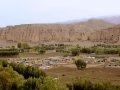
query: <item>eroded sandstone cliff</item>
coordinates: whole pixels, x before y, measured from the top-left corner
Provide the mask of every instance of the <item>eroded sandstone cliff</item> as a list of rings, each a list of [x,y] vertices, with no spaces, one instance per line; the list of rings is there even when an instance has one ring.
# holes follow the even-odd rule
[[[28,24],[24,25],[8,26],[4,28],[0,28],[0,41],[13,42],[21,42],[19,41],[35,43],[50,42],[54,41],[55,42],[67,42],[88,41],[100,41],[105,42],[109,41],[118,42],[119,40],[120,31],[119,27],[115,28],[116,29],[111,28],[107,28],[113,26],[113,24],[108,23],[101,20],[89,20],[86,22],[77,23],[71,24]]]
[[[93,35],[90,35],[90,41],[99,42],[112,43],[120,43],[120,25],[119,25],[109,28],[104,29],[96,31],[95,31],[91,33]]]

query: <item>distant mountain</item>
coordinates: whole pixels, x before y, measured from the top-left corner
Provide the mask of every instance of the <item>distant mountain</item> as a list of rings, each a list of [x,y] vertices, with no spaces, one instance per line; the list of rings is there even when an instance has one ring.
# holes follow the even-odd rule
[[[114,26],[114,24],[103,20],[101,19],[90,19],[82,22],[76,23],[75,24],[79,29],[84,31],[87,30],[91,31],[103,29]]]
[[[116,24],[120,24],[120,16],[114,16],[110,17],[105,17],[102,19],[108,22]]]

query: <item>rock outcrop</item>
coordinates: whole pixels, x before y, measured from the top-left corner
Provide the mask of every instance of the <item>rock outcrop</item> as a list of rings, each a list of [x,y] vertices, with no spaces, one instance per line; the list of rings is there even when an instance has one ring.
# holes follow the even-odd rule
[[[120,25],[119,25],[109,28],[104,29],[92,32],[89,39],[91,41],[98,42],[111,43],[120,43]]]
[[[92,19],[94,20],[89,20],[86,22],[77,23],[71,24],[28,24],[24,25],[8,26],[4,28],[0,28],[0,41],[13,42],[21,42],[19,41],[26,42],[34,43],[51,42],[63,42],[86,41],[98,41],[105,42],[110,41],[111,43],[111,40],[115,42],[119,41],[120,30],[119,27],[115,28],[115,31],[113,28],[109,28],[108,27],[112,27],[113,25],[113,24],[105,22],[101,20],[96,20]],[[105,29],[107,28],[108,28],[109,29]]]

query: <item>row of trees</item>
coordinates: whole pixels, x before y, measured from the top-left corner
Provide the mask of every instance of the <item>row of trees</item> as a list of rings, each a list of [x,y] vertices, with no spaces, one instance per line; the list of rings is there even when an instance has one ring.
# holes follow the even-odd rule
[[[120,48],[120,45],[110,45],[102,44],[98,44],[93,46],[94,47],[98,47],[111,48]]]
[[[19,50],[17,49],[0,49],[0,56],[14,56],[19,54]]]
[[[120,48],[112,48],[114,47],[110,48],[100,47],[96,47],[84,48],[86,47],[82,48],[74,47],[76,48],[72,48],[71,51],[70,49],[71,55],[76,56],[80,54],[81,53],[86,53],[91,54],[89,53],[102,54],[120,54]]]
[[[85,47],[83,48],[78,45],[75,47],[68,50],[67,49],[68,52],[67,53],[70,53],[70,51],[73,56],[79,55],[79,53],[89,53],[104,54],[120,54],[120,45],[110,45],[98,44],[98,45],[87,48]],[[21,52],[28,51],[31,49],[33,49],[35,51],[40,52],[38,53],[43,54],[47,51],[45,50],[56,50],[56,52],[64,52],[66,54],[66,48],[68,48],[72,46],[62,44],[58,44],[52,45],[54,44],[48,45],[42,44],[38,46],[30,47],[28,43],[18,43],[17,47],[19,48]]]
[[[43,54],[48,50],[56,50],[56,52],[63,52],[66,46],[67,46],[69,45],[59,44],[49,44],[51,45],[41,44],[36,46],[30,47],[28,43],[19,43],[18,42],[17,47],[20,51],[21,52],[29,52],[30,50],[36,52],[41,53],[39,54]]]

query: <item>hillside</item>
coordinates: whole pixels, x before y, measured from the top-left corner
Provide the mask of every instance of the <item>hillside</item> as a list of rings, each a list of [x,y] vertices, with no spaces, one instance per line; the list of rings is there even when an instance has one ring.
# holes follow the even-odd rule
[[[90,41],[99,41],[98,36],[96,36],[97,31],[100,30],[108,28],[114,26],[113,24],[106,22],[102,20],[96,19],[90,19],[90,20],[78,23],[64,24],[27,24],[11,26],[8,26],[4,28],[0,28],[0,42],[8,42],[6,43],[21,42],[21,41],[24,42],[37,43],[50,42],[61,42],[59,43],[66,42],[73,42]],[[94,33],[95,31],[95,35]]]
[[[92,35],[90,35],[90,41],[98,42],[99,40],[99,42],[112,43],[120,43],[120,25],[116,25],[116,26],[104,29],[96,31],[95,30],[92,34],[91,32]]]

